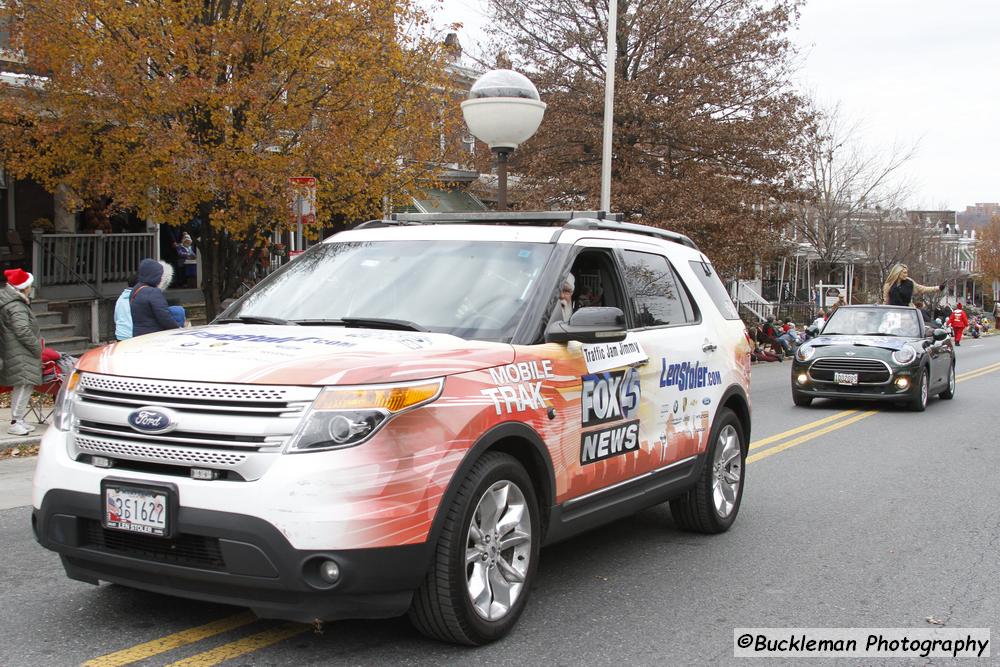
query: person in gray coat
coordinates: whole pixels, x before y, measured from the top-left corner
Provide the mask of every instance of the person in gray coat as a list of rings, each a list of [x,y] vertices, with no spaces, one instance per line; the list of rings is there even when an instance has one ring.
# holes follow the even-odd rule
[[[28,424],[24,420],[30,398],[36,385],[42,382],[42,367],[41,363],[42,345],[39,326],[30,306],[30,297],[33,281],[33,275],[18,268],[5,271],[6,284],[0,290],[0,342],[2,346],[2,367],[0,371],[0,385],[12,386],[11,405],[11,423],[7,433],[15,435],[28,435],[35,427]]]

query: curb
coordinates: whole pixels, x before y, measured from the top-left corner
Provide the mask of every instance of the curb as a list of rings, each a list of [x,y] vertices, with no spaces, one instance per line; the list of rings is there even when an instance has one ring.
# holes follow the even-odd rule
[[[42,439],[42,435],[35,435],[22,438],[15,438],[0,440],[0,451],[11,449],[23,446],[39,445]]]

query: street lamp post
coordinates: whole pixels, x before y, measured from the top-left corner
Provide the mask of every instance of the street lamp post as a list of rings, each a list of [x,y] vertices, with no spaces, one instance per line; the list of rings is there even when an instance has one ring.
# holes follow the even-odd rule
[[[497,202],[498,210],[507,210],[507,167],[509,154],[536,132],[542,120],[546,106],[540,99],[537,89],[525,76],[512,70],[501,69],[488,72],[478,79],[470,89],[469,98],[461,104],[464,119],[471,133],[489,146],[490,150],[496,154],[498,183]]]

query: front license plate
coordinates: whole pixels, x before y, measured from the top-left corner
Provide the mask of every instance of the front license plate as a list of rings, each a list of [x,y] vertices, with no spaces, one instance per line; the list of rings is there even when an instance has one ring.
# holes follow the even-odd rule
[[[837,384],[846,385],[858,385],[858,373],[844,373],[834,372],[834,380]]]
[[[170,491],[166,488],[106,481],[102,485],[104,501],[103,524],[105,528],[162,537],[168,536],[171,528]]]

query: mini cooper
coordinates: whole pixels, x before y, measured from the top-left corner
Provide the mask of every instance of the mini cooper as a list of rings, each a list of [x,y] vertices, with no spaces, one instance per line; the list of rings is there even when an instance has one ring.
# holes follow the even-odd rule
[[[953,341],[946,330],[925,327],[918,309],[910,307],[865,305],[841,307],[832,314],[817,337],[800,346],[794,356],[791,375],[792,400],[798,406],[809,406],[814,398],[891,401],[901,403],[916,411],[925,410],[930,395],[936,394],[945,399],[953,399],[956,385]]]

